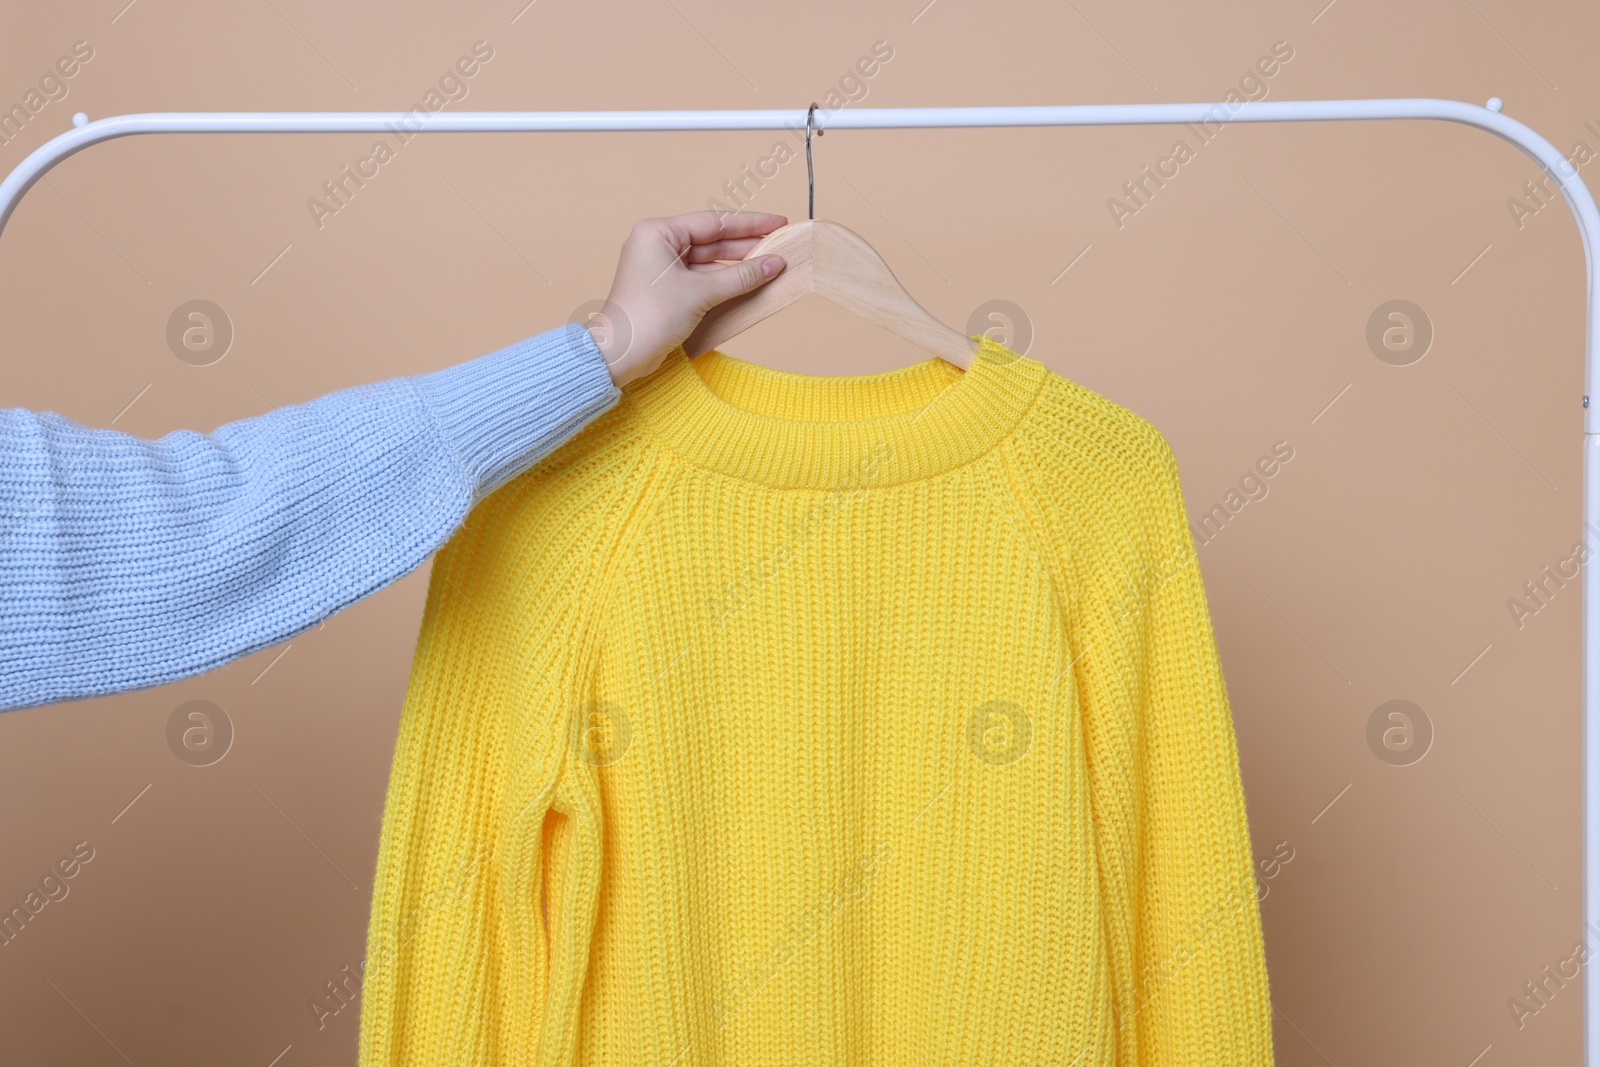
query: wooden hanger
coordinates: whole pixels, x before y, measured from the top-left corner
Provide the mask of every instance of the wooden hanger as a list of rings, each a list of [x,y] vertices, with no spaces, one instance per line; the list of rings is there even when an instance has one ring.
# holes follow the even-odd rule
[[[825,219],[810,219],[778,228],[756,245],[745,258],[766,254],[781,254],[786,264],[782,273],[756,290],[712,307],[683,344],[691,359],[715,347],[813,292],[965,370],[969,368],[978,343],[937,319],[917,303],[903,287],[882,258],[865,239],[843,225]]]
[[[786,225],[765,236],[744,258],[776,253],[785,259],[785,268],[777,277],[751,292],[724,302],[709,310],[683,344],[690,359],[710,350],[807,295],[816,294],[967,371],[979,343],[934,317],[910,296],[884,260],[863,237],[839,223],[811,217],[805,221]],[[811,175],[810,138],[814,103],[807,113],[807,156],[811,211],[814,216],[814,182]]]

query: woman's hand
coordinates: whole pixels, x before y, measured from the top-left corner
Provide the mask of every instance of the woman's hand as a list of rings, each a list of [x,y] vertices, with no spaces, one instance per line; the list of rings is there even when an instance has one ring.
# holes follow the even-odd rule
[[[603,307],[587,324],[618,386],[656,370],[665,356],[690,335],[710,308],[760,286],[783,270],[784,260],[774,254],[743,262],[743,258],[761,238],[788,221],[781,215],[753,212],[718,213],[707,210],[667,217],[640,219],[622,246],[612,287]]]

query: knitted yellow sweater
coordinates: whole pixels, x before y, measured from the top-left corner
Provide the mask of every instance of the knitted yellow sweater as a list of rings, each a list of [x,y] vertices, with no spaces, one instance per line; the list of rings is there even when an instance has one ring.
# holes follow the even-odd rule
[[[681,348],[557,451],[482,502],[436,558],[388,789],[363,976],[360,1063],[365,1067],[475,1065],[649,1067],[977,1067],[1261,1067],[1273,1063],[1269,991],[1234,729],[1172,450],[1145,419],[986,338],[966,373],[937,358],[887,372],[831,378],[772,370],[713,351],[690,363]]]

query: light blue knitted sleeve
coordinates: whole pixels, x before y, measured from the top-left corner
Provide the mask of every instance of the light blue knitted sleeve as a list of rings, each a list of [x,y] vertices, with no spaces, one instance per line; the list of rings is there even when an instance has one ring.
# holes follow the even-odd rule
[[[189,676],[287,639],[413,570],[449,537],[477,501],[542,458],[621,398],[587,328],[570,323],[441,371],[361,385],[224,425],[209,434],[180,430],[155,440],[80,425],[55,413],[0,408],[0,710],[147,687]]]

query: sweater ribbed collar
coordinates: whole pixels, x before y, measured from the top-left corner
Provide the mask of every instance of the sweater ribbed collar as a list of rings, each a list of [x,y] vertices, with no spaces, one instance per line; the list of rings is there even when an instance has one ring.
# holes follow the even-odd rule
[[[691,464],[773,487],[840,489],[896,484],[927,478],[959,466],[989,451],[1011,432],[1031,406],[1049,372],[1041,362],[1023,356],[983,334],[971,335],[981,343],[966,372],[937,356],[885,372],[839,376],[813,375],[768,368],[713,349],[691,360],[679,344],[653,373],[631,385],[627,393],[650,429],[668,450]]]

